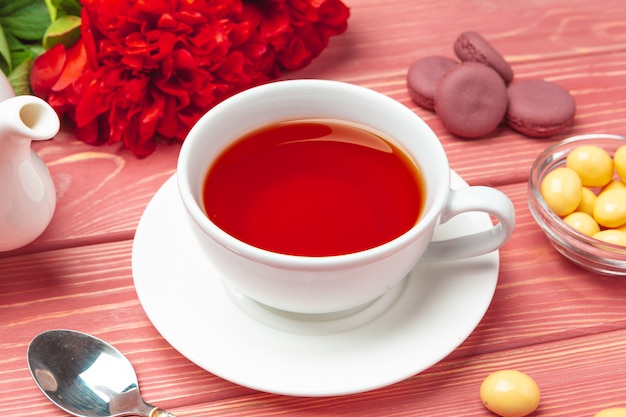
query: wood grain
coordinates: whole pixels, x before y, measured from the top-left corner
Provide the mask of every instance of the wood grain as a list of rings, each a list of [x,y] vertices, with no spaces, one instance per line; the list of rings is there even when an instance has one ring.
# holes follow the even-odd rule
[[[198,407],[183,408],[179,415],[201,415],[206,416],[235,415],[350,416],[357,410],[360,416],[372,416],[391,415],[398,416],[432,416],[436,415],[457,416],[492,416],[482,405],[478,391],[482,380],[491,372],[501,369],[518,369],[532,376],[539,385],[542,398],[540,406],[533,416],[590,416],[607,406],[624,406],[623,390],[606,380],[625,385],[626,379],[617,367],[625,365],[624,341],[624,331],[601,336],[578,338],[559,343],[552,343],[530,348],[510,350],[503,354],[489,354],[476,356],[469,360],[452,360],[437,365],[422,374],[383,390],[360,394],[340,399],[306,399],[257,394]],[[570,377],[575,369],[577,378]]]
[[[511,197],[517,212],[517,228],[512,238],[502,249],[500,278],[492,304],[479,326],[459,348],[431,369],[385,389],[339,398],[295,398],[258,392],[225,381],[197,367],[172,348],[150,324],[136,296],[131,275],[132,238],[140,216],[154,193],[175,171],[180,144],[162,145],[153,156],[140,160],[118,146],[93,147],[75,140],[68,126],[54,139],[33,145],[49,167],[57,189],[58,205],[51,225],[36,242],[19,250],[0,254],[0,407],[6,416],[66,416],[46,400],[33,383],[24,360],[28,343],[38,332],[53,328],[70,328],[91,333],[110,342],[127,355],[135,367],[145,399],[182,416],[434,416],[491,416],[478,399],[479,382],[491,371],[507,368],[521,369],[536,379],[542,392],[542,403],[533,416],[590,416],[609,406],[626,406],[626,285],[623,280],[591,274],[567,261],[553,249],[530,215],[526,201],[527,178],[532,161],[543,149],[566,136],[587,133],[626,134],[626,4],[622,1],[558,0],[496,1],[484,0],[421,1],[409,0],[351,0],[350,28],[344,35],[332,39],[328,49],[306,69],[282,78],[323,78],[355,83],[389,95],[412,109],[430,125],[442,142],[453,169],[471,184],[493,185]],[[576,121],[569,131],[549,139],[529,139],[503,126],[487,138],[463,140],[448,133],[434,113],[417,107],[407,94],[405,77],[408,66],[419,57],[435,54],[453,57],[452,43],[463,30],[475,30],[489,40],[511,63],[517,79],[540,78],[559,83],[571,92],[577,103]]]

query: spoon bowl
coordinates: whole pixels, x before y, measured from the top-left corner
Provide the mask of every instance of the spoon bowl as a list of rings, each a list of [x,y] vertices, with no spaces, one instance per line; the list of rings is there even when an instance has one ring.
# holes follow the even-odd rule
[[[49,400],[66,412],[78,417],[113,417],[132,416],[155,417],[176,417],[170,413],[147,403],[141,398],[136,375],[132,365],[125,356],[110,344],[88,334],[69,330],[50,330],[36,336],[31,342],[28,348],[27,358],[30,371],[35,382]]]

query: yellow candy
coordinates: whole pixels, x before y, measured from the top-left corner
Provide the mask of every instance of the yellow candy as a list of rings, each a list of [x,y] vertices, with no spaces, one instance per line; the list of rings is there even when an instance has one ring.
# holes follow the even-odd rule
[[[626,224],[626,189],[614,188],[600,193],[596,199],[593,211],[593,216],[597,223],[604,227],[613,228],[619,227]]]
[[[514,370],[501,370],[490,374],[482,383],[480,389],[480,398],[486,408],[496,414],[503,417],[523,417],[533,412],[538,407],[540,400],[540,394],[538,386],[532,378],[521,372]]]
[[[626,180],[626,144],[617,149],[613,156],[614,162],[615,170],[622,180]]]
[[[612,181],[602,188],[602,192],[606,191],[611,189],[620,188],[626,189],[626,184],[624,183],[620,180],[612,180]]]
[[[583,145],[576,148],[569,153],[566,159],[566,166],[574,170],[579,175],[583,185],[590,187],[601,187],[610,182],[613,177],[614,169],[613,161],[607,151],[598,146],[592,145]]]
[[[594,417],[626,417],[626,408],[618,407],[613,407],[615,408],[611,408],[605,409],[595,414]]]
[[[549,172],[544,178],[541,184],[540,190],[542,197],[551,210],[555,212],[558,216],[564,216],[573,212],[582,200],[582,186],[581,179],[575,171],[566,167],[559,167]]]
[[[593,191],[588,188],[583,186],[582,189],[582,196],[581,201],[578,206],[575,210],[577,212],[581,212],[589,214],[591,217],[593,214],[593,209],[597,196]]]
[[[591,215],[583,212],[574,212],[563,218],[564,222],[573,228],[586,235],[590,236],[594,235],[600,231],[600,227]]]
[[[602,241],[616,245],[622,246],[626,246],[626,232],[621,231],[617,229],[606,229],[608,230],[603,230],[593,235],[594,238]]]

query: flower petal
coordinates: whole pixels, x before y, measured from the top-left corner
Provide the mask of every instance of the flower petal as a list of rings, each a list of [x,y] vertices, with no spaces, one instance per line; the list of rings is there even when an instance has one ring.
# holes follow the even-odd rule
[[[59,79],[62,71],[67,59],[66,50],[62,44],[58,44],[35,59],[31,70],[30,77],[31,88],[35,94],[41,97],[47,97],[52,87]]]
[[[65,65],[56,83],[52,86],[52,90],[56,91],[60,91],[66,88],[83,74],[87,71],[85,69],[87,66],[87,59],[86,52],[83,43],[80,39],[78,42],[66,50],[67,56]]]

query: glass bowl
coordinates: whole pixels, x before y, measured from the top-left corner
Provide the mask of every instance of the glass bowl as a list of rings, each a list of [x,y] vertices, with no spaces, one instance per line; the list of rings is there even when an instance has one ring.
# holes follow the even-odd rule
[[[569,138],[550,147],[541,153],[533,163],[530,173],[528,192],[528,201],[531,213],[537,223],[544,232],[557,251],[574,263],[588,270],[606,275],[619,276],[626,276],[626,247],[604,242],[586,235],[569,226],[547,206],[540,193],[540,186],[545,175],[555,168],[565,165],[567,155],[574,149],[582,145],[596,145],[604,149],[612,156],[619,147],[626,144],[626,137],[608,134],[586,134]]]

